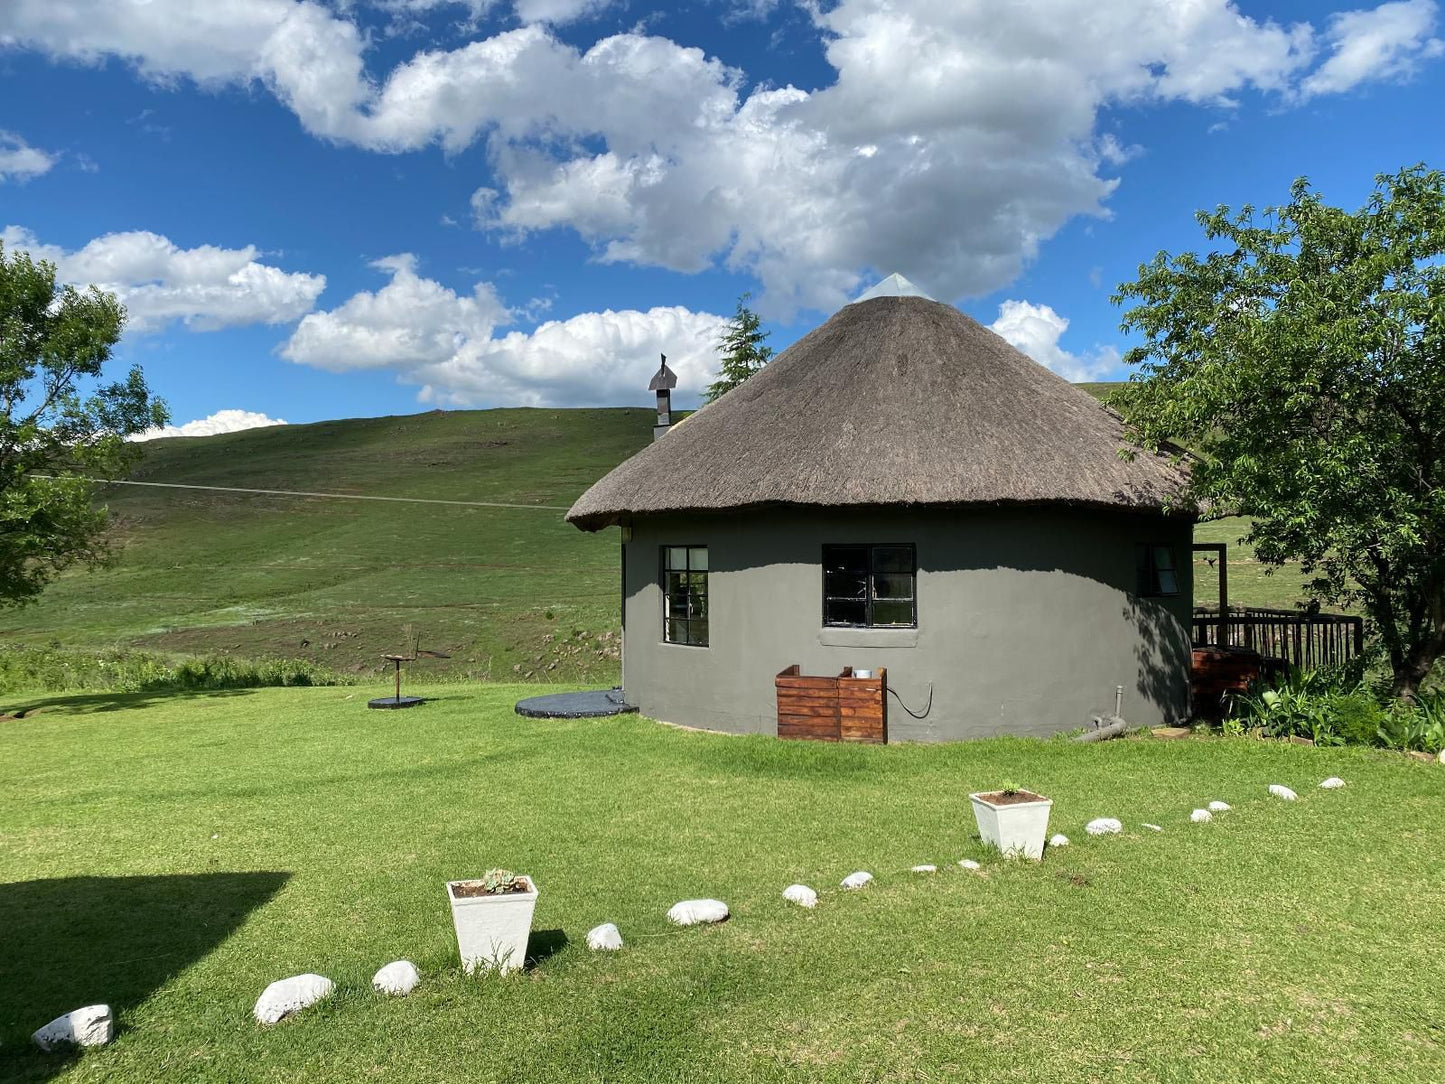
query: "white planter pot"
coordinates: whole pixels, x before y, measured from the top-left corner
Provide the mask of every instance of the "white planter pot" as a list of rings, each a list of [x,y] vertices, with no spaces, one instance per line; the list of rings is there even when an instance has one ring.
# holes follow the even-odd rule
[[[977,825],[983,842],[998,849],[1005,857],[1024,857],[1034,860],[1041,860],[1053,800],[1034,794],[1024,801],[1001,801],[1002,795],[996,792],[970,794]]]
[[[480,969],[506,973],[520,969],[524,962],[538,892],[534,879],[524,876],[530,891],[472,896],[457,896],[457,888],[478,885],[478,881],[448,881],[447,888],[462,963],[468,974]]]

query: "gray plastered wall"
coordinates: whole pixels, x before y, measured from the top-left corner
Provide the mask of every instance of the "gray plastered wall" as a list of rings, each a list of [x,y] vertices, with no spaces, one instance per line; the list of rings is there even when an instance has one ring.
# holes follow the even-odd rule
[[[910,709],[927,717],[913,719],[889,696],[889,740],[959,740],[1000,734],[1045,735],[1088,725],[1092,715],[1112,713],[1116,686],[1122,685],[1124,718],[1144,726],[1179,722],[1188,717],[1192,523],[1180,518],[1072,508],[844,511],[776,508],[730,514],[638,517],[625,548],[623,688],[629,701],[650,717],[685,725],[742,733],[776,733],[775,674],[795,662],[805,674],[836,674],[844,667],[888,669],[888,683]],[[917,552],[917,629],[838,629],[822,625],[822,546],[847,543],[913,543]],[[706,545],[709,552],[709,646],[701,649],[662,642],[661,545]],[[1170,598],[1140,598],[1135,595],[1138,544],[1173,545],[1180,593]]]

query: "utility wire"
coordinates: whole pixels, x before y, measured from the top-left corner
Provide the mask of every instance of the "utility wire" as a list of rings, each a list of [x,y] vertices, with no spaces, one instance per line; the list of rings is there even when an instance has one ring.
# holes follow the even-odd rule
[[[264,495],[431,504],[455,506],[567,511],[569,506],[555,506],[531,504],[417,498],[263,489],[105,479],[92,479],[100,484],[119,485]],[[42,479],[55,480],[53,476],[36,474],[30,476]]]

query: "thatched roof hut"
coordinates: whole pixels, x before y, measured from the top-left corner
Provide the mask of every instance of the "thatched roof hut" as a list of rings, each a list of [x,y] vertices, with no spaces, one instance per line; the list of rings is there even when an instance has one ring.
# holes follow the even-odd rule
[[[1044,734],[1087,725],[1094,714],[1111,713],[1121,685],[1125,718],[1140,724],[1182,720],[1189,708],[1192,509],[1173,503],[1186,476],[1166,455],[1120,456],[1126,437],[1119,417],[961,313],[898,279],[886,281],[803,338],[747,382],[675,426],[660,399],[656,441],[589,488],[567,517],[585,531],[621,524],[625,697],[647,716],[699,727],[845,740],[954,739],[1004,732]]]
[[[567,518],[583,530],[596,530],[637,514],[727,510],[781,504],[825,507],[874,506],[1062,505],[1167,510],[1185,476],[1165,455],[1119,456],[1126,443],[1121,419],[1089,395],[1037,363],[982,325],[950,306],[918,296],[882,296],[849,304],[738,388],[706,407],[596,483],[572,506]]]

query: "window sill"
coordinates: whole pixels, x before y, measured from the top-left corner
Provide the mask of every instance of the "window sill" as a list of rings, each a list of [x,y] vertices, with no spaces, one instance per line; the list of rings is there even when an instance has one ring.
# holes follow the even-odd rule
[[[918,642],[918,628],[870,628],[824,627],[819,631],[819,645],[834,647],[898,648],[914,648]]]

